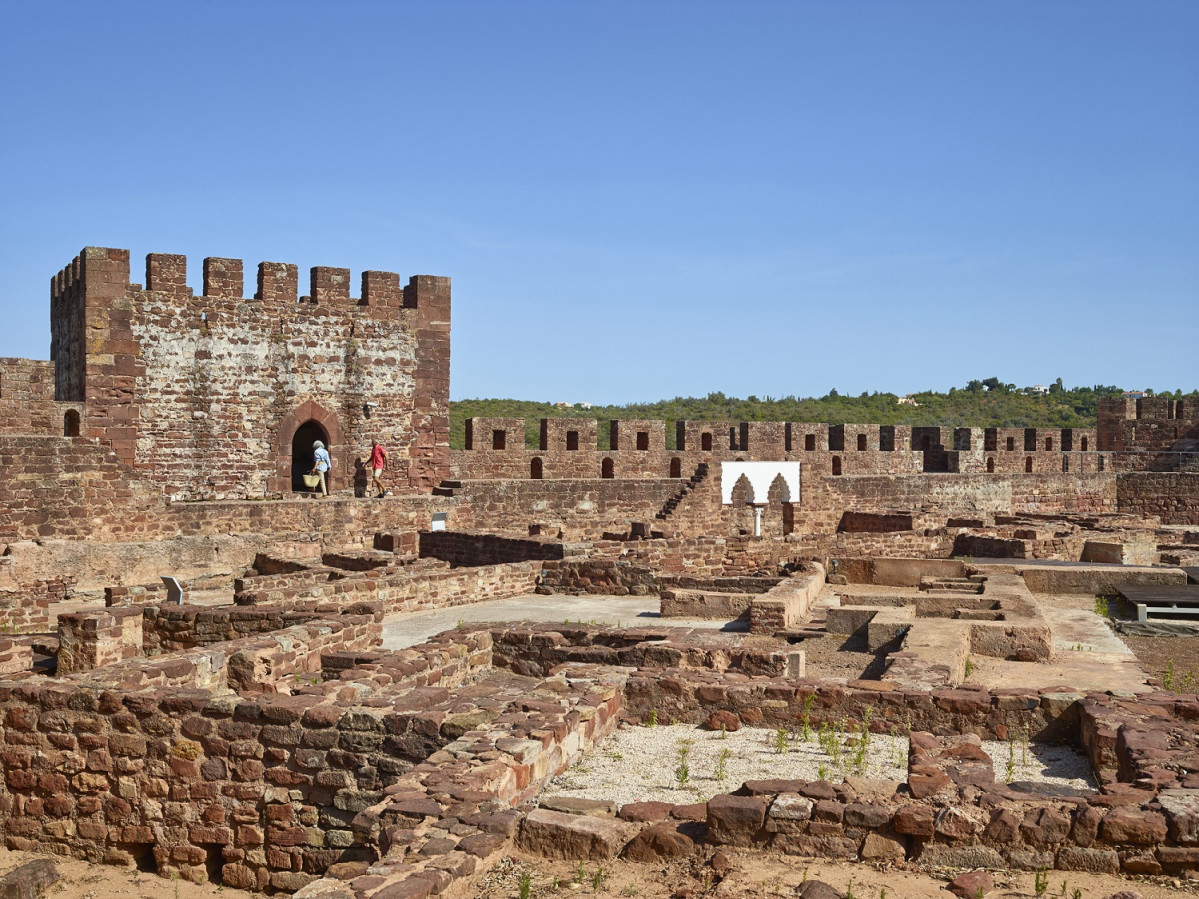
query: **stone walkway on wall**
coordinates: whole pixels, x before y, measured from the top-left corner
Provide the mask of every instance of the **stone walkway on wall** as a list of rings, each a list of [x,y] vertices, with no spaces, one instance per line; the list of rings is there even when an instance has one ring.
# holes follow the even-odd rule
[[[1034,596],[1053,631],[1053,657],[1050,661],[1036,664],[1015,662],[975,655],[972,660],[974,670],[970,682],[1007,687],[1030,688],[1055,684],[1068,685],[1083,693],[1088,691],[1145,694],[1155,691],[1146,682],[1146,675],[1136,656],[1092,610],[1093,596],[1042,595]]]

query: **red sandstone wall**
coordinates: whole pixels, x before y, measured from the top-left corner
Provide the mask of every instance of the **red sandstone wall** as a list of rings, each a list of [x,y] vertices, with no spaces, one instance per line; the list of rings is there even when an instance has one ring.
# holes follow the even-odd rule
[[[802,484],[803,498],[796,512],[798,530],[802,532],[828,532],[836,530],[842,513],[847,510],[934,511],[938,514],[961,516],[1000,512],[1095,514],[1117,512],[1115,474],[1078,475],[1046,474],[996,476],[984,474],[968,475],[942,475],[932,474],[903,477],[804,477]]]
[[[481,531],[527,537],[530,523],[542,525],[542,535],[559,530],[570,540],[599,538],[604,532],[627,531],[629,521],[649,521],[682,486],[681,481],[634,479],[628,480],[557,481],[471,481],[464,485],[462,496],[468,503],[451,515],[454,529]]]
[[[1098,412],[1098,441],[1102,450],[1117,453],[1115,464],[1123,470],[1175,471],[1199,469],[1199,400],[1192,398],[1177,400],[1161,397],[1146,397],[1141,399],[1105,398],[1100,400]]]
[[[30,539],[40,537],[83,537],[105,532],[104,522],[118,528],[136,526],[153,504],[161,505],[150,485],[130,480],[128,471],[111,451],[88,440],[2,435],[0,439],[0,469],[5,475],[0,481],[0,508],[7,513],[0,517],[0,540]]]
[[[1117,478],[1117,491],[1119,511],[1144,516],[1158,516],[1163,524],[1199,525],[1199,473],[1177,473],[1121,472]]]
[[[430,489],[448,473],[448,391],[450,291],[448,279],[418,276],[401,290],[398,276],[381,272],[363,273],[362,299],[350,297],[348,269],[313,268],[309,295],[298,298],[296,266],[262,263],[257,294],[246,299],[241,260],[205,259],[203,295],[194,296],[186,284],[186,258],[161,254],[147,256],[146,287],[129,282],[129,253],[123,250],[88,248],[52,284],[52,305],[65,311],[63,322],[54,321],[57,371],[65,378],[78,367],[72,337],[81,306],[89,337],[84,372],[87,412],[84,435],[100,439],[141,474],[162,484],[168,496],[191,498],[250,497],[291,490],[291,437],[297,427],[313,418],[325,428],[334,463],[330,481],[337,490],[354,486],[357,460],[364,457],[375,435],[388,445],[394,476],[419,489]]]
[[[60,403],[55,401],[55,380],[54,363],[24,359],[0,358],[0,434],[43,435],[63,436],[67,413],[73,411],[80,416],[84,407],[79,403]]]
[[[801,461],[806,473],[856,475],[914,474],[932,471],[1056,474],[1097,471],[1096,433],[1079,429],[959,429],[951,438],[948,429],[856,424],[838,425],[772,422],[699,422],[611,421],[611,449],[599,450],[594,419],[542,419],[540,446],[526,449],[524,419],[475,418],[467,421],[467,449],[451,453],[451,470],[457,479],[689,478],[700,464],[731,460],[769,461],[778,460]],[[674,449],[664,439],[669,432],[674,434]],[[1014,449],[1005,449],[1010,435]],[[997,449],[988,449],[998,439]]]

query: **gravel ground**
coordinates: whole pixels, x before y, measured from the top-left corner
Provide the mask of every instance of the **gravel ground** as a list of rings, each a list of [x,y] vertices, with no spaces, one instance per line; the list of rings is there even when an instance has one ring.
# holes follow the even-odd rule
[[[748,727],[724,736],[691,725],[662,725],[653,727],[624,727],[613,734],[579,763],[552,782],[543,794],[609,800],[622,804],[637,801],[666,801],[681,804],[705,801],[715,795],[736,789],[744,780],[773,778],[817,780],[823,767],[827,777],[841,780],[845,773],[853,774],[854,746],[843,749],[839,766],[818,744],[815,732],[807,744],[797,737],[790,738],[784,752],[778,752],[776,731]],[[873,734],[864,757],[863,776],[895,780],[906,778],[907,739]],[[676,776],[682,748],[687,748],[688,779],[680,785]],[[727,750],[724,780],[715,776],[720,757]]]
[[[992,757],[996,782],[1029,782],[1050,783],[1059,786],[1088,790],[1098,789],[1089,760],[1086,755],[1068,745],[1028,744],[1017,741],[982,741],[982,748]],[[1007,776],[1009,763],[1011,764],[1011,777]]]
[[[789,735],[783,751],[779,752],[777,731],[747,727],[733,733],[708,732],[691,725],[661,725],[652,727],[623,726],[578,763],[549,784],[542,795],[608,800],[621,804],[640,801],[667,801],[679,804],[707,801],[712,796],[733,790],[746,780],[772,778],[814,780],[824,777],[838,782],[853,774],[887,780],[906,780],[907,737],[872,734],[859,771],[855,764],[857,749],[855,736],[841,737],[838,760],[829,755],[814,732],[805,744],[797,733]],[[1096,789],[1087,758],[1068,746],[987,741],[982,746],[992,757],[997,781],[1006,782],[1009,751],[1014,759],[1011,781],[1048,783],[1078,789]],[[680,784],[679,771],[685,749],[687,776]],[[723,780],[717,776],[721,757],[725,753]]]

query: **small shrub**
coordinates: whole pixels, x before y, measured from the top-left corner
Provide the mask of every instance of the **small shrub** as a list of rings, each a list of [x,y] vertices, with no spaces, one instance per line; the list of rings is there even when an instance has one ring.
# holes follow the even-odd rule
[[[1095,614],[1103,618],[1109,618],[1110,610],[1108,599],[1104,596],[1096,596],[1095,603]]]
[[[1168,691],[1172,691],[1174,686],[1175,676],[1175,664],[1173,659],[1168,659],[1162,679],[1162,684],[1164,689]]]
[[[776,753],[785,753],[788,747],[789,737],[785,728],[779,727],[775,733],[774,746]]]
[[[644,726],[649,727],[655,727],[657,724],[657,713],[656,709],[651,709],[649,714],[646,719]]]
[[[717,759],[716,765],[713,774],[714,779],[720,782],[727,780],[727,761],[731,754],[727,747],[722,749]]]
[[[1048,888],[1048,875],[1046,869],[1040,869],[1036,871],[1034,881],[1034,893],[1037,898],[1046,895]]]
[[[687,761],[690,750],[690,746],[685,743],[681,743],[678,750],[679,756],[679,763],[674,773],[676,781],[680,787],[684,786],[689,780],[689,767]]]
[[[531,895],[532,877],[530,873],[526,872],[520,876],[518,884],[518,891],[519,899],[530,899]]]

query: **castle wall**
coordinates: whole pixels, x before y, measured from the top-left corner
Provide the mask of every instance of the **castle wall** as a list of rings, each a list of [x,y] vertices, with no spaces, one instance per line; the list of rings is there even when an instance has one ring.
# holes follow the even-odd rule
[[[1192,398],[1177,400],[1161,397],[1147,397],[1137,400],[1112,397],[1100,399],[1098,414],[1098,440],[1101,451],[1117,453],[1113,461],[1122,470],[1171,471],[1199,471],[1199,400]]]
[[[0,434],[43,435],[64,436],[68,413],[73,412],[78,422],[83,410],[82,403],[55,401],[55,371],[53,362],[13,358],[0,358]]]
[[[52,346],[62,394],[74,394],[70,381],[77,369],[73,332],[81,313],[88,333],[82,383],[87,400],[84,436],[100,440],[141,477],[154,481],[169,498],[246,498],[292,490],[292,435],[308,420],[319,424],[333,460],[330,482],[334,490],[366,485],[365,459],[374,436],[388,447],[393,479],[417,490],[429,490],[448,473],[448,390],[450,287],[448,279],[418,276],[401,289],[397,274],[363,272],[361,298],[350,297],[349,270],[318,267],[311,270],[309,294],[298,297],[296,266],[263,262],[258,269],[258,292],[246,298],[241,260],[206,258],[202,294],[196,297],[186,285],[186,257],[158,254],[147,256],[146,287],[129,281],[129,251],[89,247],[53,281],[52,306],[63,311],[62,321],[55,319]],[[305,468],[310,467],[310,439],[304,439]]]
[[[669,499],[677,494],[681,486],[680,482],[666,479],[621,479],[616,480],[564,481],[541,480],[473,481],[464,483],[464,504],[452,513],[453,528],[514,536],[528,536],[530,525],[537,526],[542,534],[562,533],[569,540],[597,539],[607,532],[626,532],[630,521],[652,521]]]
[[[987,459],[995,459],[994,472],[1054,473],[1096,470],[1096,457],[1063,460],[1064,431],[1052,429],[1032,438],[1036,448],[1025,450],[1025,431],[1019,428],[1018,448],[1010,454],[984,453],[984,431],[963,429],[951,437],[948,429],[895,426],[765,422],[674,422],[675,449],[667,448],[664,439],[669,427],[663,421],[611,421],[611,449],[599,450],[594,419],[542,419],[540,448],[526,449],[524,419],[476,418],[467,420],[467,449],[451,453],[451,471],[459,479],[689,478],[700,464],[724,461],[798,461],[812,474],[871,475],[915,474],[927,471],[988,471]],[[568,445],[566,435],[574,433],[577,438]],[[962,434],[970,435],[962,450]]]
[[[1117,478],[1117,491],[1119,511],[1144,516],[1157,516],[1163,524],[1199,525],[1199,473],[1184,472],[1121,472]]]
[[[1044,474],[1038,475],[997,476],[984,474],[851,477],[804,477],[802,484],[803,496],[796,514],[796,530],[802,533],[825,533],[836,530],[844,511],[926,511],[941,515],[970,517],[996,513],[1077,514],[1089,515],[1117,512],[1116,475],[1110,473],[1085,475]]]

